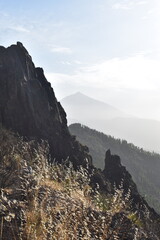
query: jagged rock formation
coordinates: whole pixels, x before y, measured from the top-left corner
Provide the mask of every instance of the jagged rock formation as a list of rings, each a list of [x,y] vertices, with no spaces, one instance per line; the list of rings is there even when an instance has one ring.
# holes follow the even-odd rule
[[[19,41],[17,45],[13,45],[7,48],[0,46],[0,123],[8,129],[11,129],[17,132],[21,135],[30,138],[45,139],[49,142],[52,159],[56,159],[58,162],[69,157],[75,164],[85,164],[84,160],[86,157],[91,164],[91,159],[87,152],[87,148],[83,148],[69,133],[67,126],[66,114],[61,105],[56,98],[50,83],[46,79],[43,72],[43,69],[35,67],[30,56],[27,51]]]
[[[114,186],[116,189],[121,188],[123,189],[124,195],[128,193],[130,194],[132,201],[133,207],[135,207],[137,205],[142,206],[147,205],[147,207],[149,207],[145,200],[141,197],[137,189],[137,187],[133,180],[131,175],[130,174],[126,169],[124,166],[122,166],[120,157],[117,155],[112,155],[110,149],[106,151],[105,160],[105,166],[103,172],[104,175],[107,181],[110,182],[112,187]],[[154,210],[150,208],[151,212],[155,213],[156,214]]]
[[[141,195],[139,193],[136,185],[132,179],[132,177],[129,172],[128,172],[124,166],[122,166],[120,157],[116,155],[112,155],[110,149],[106,151],[105,160],[105,166],[103,172],[104,175],[107,182],[110,182],[113,190],[113,186],[117,189],[123,189],[123,193],[125,197],[129,192],[130,198],[130,205],[134,210],[139,212],[139,217],[140,215],[142,219],[145,219],[145,215],[149,213],[150,221],[149,225],[150,224],[155,221],[159,222],[159,216],[155,211],[153,208],[151,208]],[[158,234],[160,234],[159,230],[157,229],[158,230]],[[146,220],[146,224],[148,224],[147,222]]]
[[[122,166],[120,157],[117,155],[112,155],[110,149],[106,151],[105,160],[105,166],[103,171],[104,177],[105,175],[106,180],[110,182],[112,186],[113,186],[116,188],[123,188],[124,194],[127,194],[129,191],[133,200],[134,199],[133,203],[136,204],[137,202],[142,200],[138,192],[136,184],[134,183],[130,174],[126,169],[124,166]]]
[[[106,151],[105,162],[105,167],[103,172],[105,176],[111,183],[113,186],[115,183],[115,187],[117,187],[117,188],[121,185],[123,186],[125,194],[126,193],[131,189],[132,193],[133,194],[137,194],[138,192],[136,185],[133,181],[131,176],[124,166],[122,166],[120,157],[116,155],[111,155],[111,153],[110,149]]]
[[[104,169],[105,162],[104,161],[106,149],[111,149],[112,154],[120,156],[122,164],[128,170],[132,177],[134,182],[135,182],[139,192],[143,195],[151,207],[152,206],[159,214],[160,212],[159,191],[160,185],[160,178],[159,174],[160,162],[160,155],[152,152],[148,152],[133,145],[124,140],[116,139],[110,136],[92,129],[88,127],[77,123],[78,124],[73,124],[69,126],[70,133],[76,136],[78,141],[84,145],[88,145],[90,153],[93,159],[93,164],[98,168]]]
[[[54,214],[52,202],[58,199],[55,207],[63,195],[62,207],[65,201],[70,198],[70,187],[68,190],[68,198],[66,198],[66,192],[68,184],[72,182],[72,188],[75,183],[74,179],[77,174],[76,170],[79,165],[85,166],[83,172],[79,172],[82,182],[87,180],[87,185],[80,184],[79,192],[83,190],[82,199],[84,199],[87,191],[96,187],[99,183],[100,196],[106,198],[108,193],[112,199],[114,192],[114,182],[118,190],[123,180],[124,194],[131,190],[131,208],[139,214],[140,219],[145,219],[145,209],[149,215],[143,227],[144,232],[140,231],[146,240],[145,236],[155,236],[150,239],[158,239],[157,236],[160,236],[159,229],[159,216],[147,204],[139,194],[131,176],[121,164],[119,156],[112,156],[109,150],[106,154],[104,171],[94,168],[92,164],[92,160],[88,152],[88,148],[76,141],[75,137],[71,136],[68,130],[66,116],[65,112],[56,98],[50,84],[47,81],[41,68],[35,68],[31,58],[26,50],[20,42],[8,48],[0,47],[0,123],[2,126],[1,131],[4,128],[11,129],[27,139],[34,139],[33,144],[28,142],[21,142],[20,149],[17,144],[10,144],[6,145],[7,134],[2,136],[0,150],[0,173],[4,175],[3,179],[0,178],[0,185],[3,190],[0,194],[4,207],[0,213],[0,218],[12,221],[16,218],[19,228],[20,233],[21,223],[26,224],[20,221],[20,216],[21,210],[29,211],[29,216],[32,216],[33,206],[33,199],[37,201],[35,213],[40,209],[36,227],[41,223],[44,228],[41,234],[45,234],[46,228],[50,223],[49,229],[53,228],[58,229],[54,219],[58,220],[58,224],[62,227],[59,217],[55,216],[49,224],[48,220],[50,215]],[[136,224],[128,216],[124,210],[114,210],[112,217],[110,211],[106,212],[106,216],[103,216],[105,211],[101,213],[101,207],[98,213],[92,209],[92,200],[88,194],[84,204],[90,204],[89,212],[96,215],[98,220],[100,228],[96,234],[101,234],[102,224],[107,224],[106,229],[110,226],[112,236],[117,227],[117,222],[123,219],[123,225],[117,239],[132,239],[128,236],[122,237],[123,228],[133,229],[135,233],[130,235],[132,236],[136,233]],[[41,139],[49,141],[49,150],[53,161],[54,157],[59,163],[68,158],[73,164],[74,169],[66,169],[66,174],[70,173],[70,179],[64,177],[64,169],[69,166],[64,167],[61,163],[61,174],[56,165],[55,169],[47,164],[49,160],[48,154],[44,148],[44,157],[43,154],[43,148],[36,152],[36,145]],[[84,205],[77,194],[80,207],[78,211],[84,210]],[[82,224],[78,230],[78,234],[86,228],[81,220]],[[152,230],[149,225],[153,222],[157,225],[157,229]],[[13,202],[18,200],[19,212],[17,212],[17,205],[13,205],[9,202]],[[39,186],[40,196],[36,197],[37,189],[36,184]],[[46,220],[46,225],[41,215],[42,212],[43,209]],[[49,232],[43,239],[50,239],[51,233]],[[5,240],[9,238],[10,232],[5,231],[6,236]],[[76,185],[74,191],[79,185],[79,176]],[[9,215],[11,209],[15,210],[14,214]],[[48,204],[41,204],[44,200],[44,196]],[[9,191],[4,197],[4,190],[7,191],[9,186]],[[108,216],[112,220],[109,224],[107,220]],[[63,178],[62,185],[58,185]],[[72,205],[72,198],[70,202],[69,206]],[[99,222],[99,216],[103,217]],[[58,208],[58,215],[61,208]],[[66,212],[62,211],[61,216]],[[73,217],[73,224],[76,213]],[[89,176],[91,179],[88,184]],[[5,228],[9,227],[6,223]],[[84,213],[81,218],[84,219]],[[32,225],[35,226],[35,220]],[[50,196],[51,192],[55,193]],[[90,215],[85,218],[89,219]],[[121,198],[123,204],[123,196]],[[78,205],[76,201],[75,207]],[[59,239],[58,237],[53,239]]]

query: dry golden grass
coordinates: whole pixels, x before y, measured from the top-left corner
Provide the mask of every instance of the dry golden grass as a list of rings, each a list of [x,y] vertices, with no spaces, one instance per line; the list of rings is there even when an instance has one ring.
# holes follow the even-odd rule
[[[64,190],[64,188],[63,184],[54,180],[46,179],[44,181],[43,179],[40,183],[40,186],[48,187],[55,190]]]
[[[100,194],[98,190],[91,189],[90,184],[90,177],[86,169],[81,168],[76,172],[70,163],[69,165],[53,163],[50,167],[47,160],[48,150],[45,141],[40,145],[30,142],[25,142],[11,134],[11,136],[5,131],[0,134],[0,143],[2,143],[0,150],[0,157],[2,161],[0,166],[3,189],[1,185],[0,206],[0,210],[3,214],[0,218],[0,232],[1,240],[80,240],[86,240],[127,239],[127,232],[131,229],[127,229],[124,238],[119,237],[121,227],[123,231],[123,220],[129,221],[133,235],[133,239],[140,240],[143,236],[141,228],[143,226],[135,213],[128,207],[129,195],[125,198],[123,196],[123,189],[116,189],[113,195],[108,196]],[[120,225],[110,228],[117,220]],[[10,235],[7,235],[7,229],[12,229]],[[2,135],[5,135],[5,141],[9,141],[4,143],[4,139]]]

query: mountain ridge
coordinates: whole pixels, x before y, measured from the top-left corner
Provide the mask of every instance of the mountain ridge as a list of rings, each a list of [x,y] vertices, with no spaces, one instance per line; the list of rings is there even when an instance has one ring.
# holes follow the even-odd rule
[[[109,120],[111,118],[125,116],[130,116],[115,107],[111,106],[111,105],[101,101],[95,99],[84,94],[80,92],[78,92],[76,93],[71,95],[64,98],[60,101],[62,105],[63,106],[64,106],[69,115],[69,121],[71,117],[72,118],[74,117],[69,114],[73,115],[75,111],[78,116],[77,107],[78,108],[79,108],[81,112],[87,113],[86,108],[87,106],[90,110],[90,118],[94,117],[93,116],[92,111],[94,111],[94,109],[97,113],[97,117],[100,119],[102,119],[104,118],[104,114]],[[103,114],[101,114],[101,112],[103,109]],[[79,119],[78,117],[76,118]],[[82,110],[81,108],[82,106]]]
[[[115,236],[114,232],[117,231],[117,222],[119,222],[117,235],[119,239],[123,239],[132,240],[136,234],[137,227],[140,240],[142,236],[146,240],[150,237],[155,240],[160,236],[159,226],[160,216],[152,209],[138,192],[131,176],[121,164],[120,157],[116,155],[112,155],[109,149],[106,153],[105,160],[105,167],[103,171],[94,167],[92,163],[92,158],[89,153],[88,147],[81,144],[71,135],[67,126],[66,113],[56,98],[50,83],[46,79],[42,68],[36,68],[30,55],[24,47],[22,43],[18,43],[7,48],[0,47],[0,167],[0,200],[1,204],[0,211],[1,229],[0,233],[2,240],[7,240],[13,238],[17,240],[35,239],[59,239],[60,229],[62,229],[61,236],[63,240],[68,235],[69,240],[71,236],[79,239],[83,239],[87,232],[88,240],[92,237],[98,239],[103,235],[103,239],[111,240]],[[94,218],[98,224],[99,221],[106,224],[106,228],[103,230],[102,224],[99,224],[100,230],[90,228],[90,224]],[[71,218],[71,222],[68,227],[68,213]],[[110,168],[111,176],[108,170],[108,166]],[[113,184],[116,183],[116,190]],[[83,225],[84,217],[86,222]],[[75,216],[77,221],[75,225]]]
[[[106,149],[110,149],[112,153],[118,155],[121,159],[122,165],[126,167],[129,172],[132,176],[134,181],[137,185],[138,189],[142,195],[146,197],[147,201],[160,213],[159,197],[160,197],[159,193],[160,183],[159,185],[160,180],[159,176],[160,160],[160,155],[152,152],[145,151],[141,148],[139,148],[128,142],[126,140],[116,139],[101,132],[99,132],[86,126],[79,124],[73,124],[69,126],[70,133],[77,137],[78,141],[80,141],[83,145],[87,145],[92,156],[93,160],[93,164],[97,167],[103,169],[104,167],[104,163],[102,160],[105,156]]]
[[[114,109],[119,111],[121,110],[119,110],[115,107],[111,106],[111,105],[99,100],[97,100],[92,97],[90,97],[86,95],[81,92],[77,92],[75,93],[65,97],[62,99],[61,98],[61,102],[62,102],[66,100],[67,100],[71,101],[72,99],[73,97],[73,99],[78,98],[78,100],[85,101],[85,99],[86,99],[92,103],[94,101],[99,102],[99,104],[102,104]]]
[[[74,123],[80,123],[102,132],[109,135],[122,139],[126,139],[128,141],[133,143],[138,146],[150,151],[160,152],[160,144],[159,146],[160,138],[159,134],[160,130],[160,121],[149,119],[142,119],[137,117],[125,115],[119,116],[119,112],[111,111],[104,107],[106,105],[102,104],[99,108],[99,101],[93,100],[92,104],[88,104],[85,97],[80,105],[78,101],[75,101],[75,95],[72,95],[72,99],[69,103],[63,99],[62,105],[66,110],[68,122],[71,124]],[[83,97],[83,95],[80,96]]]
[[[77,160],[77,164],[83,162],[85,158],[82,153],[82,151],[90,163],[91,159],[87,152],[82,150],[80,144],[76,143],[69,133],[67,126],[66,114],[60,103],[56,99],[53,89],[45,77],[42,68],[36,68],[30,55],[24,47],[22,43],[18,42],[18,43],[7,48],[0,48],[0,104],[0,121],[3,126],[17,132],[21,135],[31,138],[43,139],[48,141],[51,149],[52,161],[55,157],[58,162],[69,157],[73,160],[73,162]],[[79,152],[79,160],[74,154],[74,145],[76,145]]]

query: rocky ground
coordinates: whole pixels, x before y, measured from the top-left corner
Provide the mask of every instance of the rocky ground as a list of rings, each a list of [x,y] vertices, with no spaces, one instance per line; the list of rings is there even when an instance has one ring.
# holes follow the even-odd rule
[[[75,171],[72,164],[67,162],[60,164],[55,163],[51,165],[48,164],[48,146],[46,142],[39,144],[33,141],[27,142],[14,134],[1,128],[0,151],[0,171],[1,175],[0,184],[1,188],[0,199],[0,235],[2,240],[15,239],[21,239],[25,240],[29,239],[38,240],[44,239],[48,240],[53,239],[64,239],[68,240],[73,239],[87,239],[106,239],[124,239],[128,240],[137,239],[158,239],[155,228],[157,226],[153,221],[151,229],[147,228],[147,223],[150,224],[149,214],[147,207],[142,219],[139,212],[133,209],[130,197],[130,193],[124,194],[123,186],[115,189],[114,193],[103,194],[99,191],[99,187],[92,189],[90,185],[91,181],[88,171],[82,167]]]

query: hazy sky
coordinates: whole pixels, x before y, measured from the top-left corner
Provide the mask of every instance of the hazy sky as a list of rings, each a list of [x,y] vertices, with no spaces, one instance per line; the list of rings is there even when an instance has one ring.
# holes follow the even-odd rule
[[[37,66],[43,67],[48,80],[51,82],[56,94],[58,100],[75,92],[80,91],[97,99],[102,100],[127,112],[136,115],[160,120],[160,13],[160,0],[44,0],[0,0],[0,45],[8,46],[18,41],[22,42],[32,56],[33,60]]]

